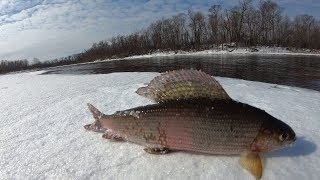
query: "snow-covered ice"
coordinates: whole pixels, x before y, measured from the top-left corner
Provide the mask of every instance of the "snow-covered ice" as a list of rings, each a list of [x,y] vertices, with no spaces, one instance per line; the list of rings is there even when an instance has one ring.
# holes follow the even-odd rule
[[[200,55],[221,55],[225,54],[242,55],[279,55],[310,56],[320,56],[320,52],[319,51],[313,52],[303,51],[305,52],[295,52],[285,49],[287,48],[281,47],[272,47],[260,46],[255,48],[259,51],[257,52],[251,52],[250,48],[227,48],[223,50],[221,49],[213,49],[198,51],[193,52],[183,51],[179,51],[175,52],[175,51],[154,52],[149,54],[141,55],[130,56],[128,57],[116,59],[111,59],[103,60],[102,61],[118,60],[127,59],[152,58],[155,57],[164,57],[180,55],[186,56],[191,55],[191,56],[195,55],[199,56]],[[97,60],[97,61],[101,61],[101,60]]]
[[[86,106],[88,101],[107,114],[113,113],[118,110],[149,104],[149,100],[135,94],[135,90],[148,82],[159,73],[119,73],[92,75],[37,75],[41,72],[2,75],[0,77],[0,118],[0,179],[160,179],[255,179],[251,175],[241,168],[238,162],[239,156],[217,156],[177,152],[161,156],[150,155],[144,152],[141,146],[129,143],[110,142],[101,138],[101,134],[86,131],[82,126],[94,121]],[[319,179],[320,173],[320,153],[319,149],[320,143],[320,92],[306,89],[227,78],[217,77],[217,79],[233,99],[261,108],[290,125],[296,132],[298,139],[292,147],[264,155],[264,170],[263,179]]]

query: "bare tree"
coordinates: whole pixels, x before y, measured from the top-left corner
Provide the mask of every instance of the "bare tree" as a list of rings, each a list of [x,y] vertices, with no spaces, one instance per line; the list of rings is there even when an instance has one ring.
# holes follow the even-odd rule
[[[258,42],[259,37],[260,33],[260,23],[261,25],[260,18],[260,12],[253,7],[254,6],[249,6],[244,16],[244,32],[243,37],[247,45],[256,45]]]
[[[313,16],[308,15],[304,14],[305,15],[300,15],[296,16],[293,23],[294,25],[294,40],[296,44],[297,42],[298,47],[307,48],[311,48],[311,38],[315,28],[315,20]]]
[[[208,21],[210,36],[210,42],[213,43],[220,43],[219,40],[219,28],[221,21],[221,17],[220,12],[222,8],[221,9],[221,5],[214,5],[209,8],[209,15]]]
[[[188,33],[186,25],[185,27],[186,21],[186,15],[181,13],[179,15],[173,16],[171,20],[173,24],[173,33],[174,45],[175,45],[174,49],[179,49],[187,44],[189,40],[188,39]]]
[[[284,46],[289,46],[293,44],[291,44],[292,34],[292,23],[289,17],[288,16],[284,16],[281,21],[279,25],[279,36],[279,45]]]
[[[205,17],[204,14],[201,12],[194,12],[190,10],[189,10],[188,14],[190,19],[190,23],[189,25],[191,29],[192,33],[193,42],[194,42],[196,48],[200,48],[200,45],[204,42],[206,41],[206,34],[207,36],[206,27]]]
[[[276,32],[277,22],[280,22],[281,18],[281,14],[282,10],[278,5],[278,4],[270,0],[266,0],[268,1],[261,1],[259,7],[259,8],[261,15],[261,25],[262,39],[262,43],[267,44],[272,44],[276,39]]]

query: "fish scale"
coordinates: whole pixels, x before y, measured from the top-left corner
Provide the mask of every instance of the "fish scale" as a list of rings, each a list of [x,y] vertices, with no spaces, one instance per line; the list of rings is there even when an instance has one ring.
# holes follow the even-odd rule
[[[195,101],[188,101],[182,100],[180,101],[168,102],[130,109],[120,112],[122,114],[121,118],[117,117],[113,118],[109,116],[109,119],[112,123],[112,130],[121,136],[124,136],[129,141],[151,147],[162,147],[179,150],[185,150],[209,153],[214,154],[236,154],[247,149],[257,135],[264,119],[258,118],[262,111],[250,106],[245,106],[241,103],[234,101],[227,102],[218,100],[214,101],[199,100]],[[253,114],[249,117],[244,118],[245,113],[251,111]],[[165,134],[165,139],[161,134]],[[129,114],[137,114],[134,116]],[[215,106],[218,108],[211,108]]]

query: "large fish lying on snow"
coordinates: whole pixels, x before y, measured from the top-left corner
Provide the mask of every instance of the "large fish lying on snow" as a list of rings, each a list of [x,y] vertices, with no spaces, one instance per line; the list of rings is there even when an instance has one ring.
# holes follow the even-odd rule
[[[253,174],[258,180],[262,175],[262,163],[259,154],[267,152],[284,147],[294,142],[296,138],[294,132],[288,125],[272,116],[264,111],[249,105],[232,100],[217,81],[209,75],[203,72],[195,70],[179,70],[165,73],[153,79],[147,87],[142,87],[137,90],[138,94],[153,100],[156,104],[138,107],[122,111],[118,111],[111,115],[105,115],[89,103],[88,106],[93,115],[95,122],[85,126],[85,129],[104,133],[103,137],[109,139],[119,141],[128,141],[146,146],[145,151],[152,154],[166,154],[173,150],[178,150],[214,154],[221,154],[226,155],[241,154],[240,162],[242,166]]]

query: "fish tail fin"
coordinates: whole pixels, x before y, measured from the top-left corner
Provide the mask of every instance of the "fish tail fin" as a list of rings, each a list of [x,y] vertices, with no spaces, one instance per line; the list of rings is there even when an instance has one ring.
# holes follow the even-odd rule
[[[106,129],[101,127],[101,123],[99,122],[107,115],[105,115],[102,113],[96,108],[91,104],[89,103],[87,103],[87,105],[95,120],[95,122],[94,123],[85,125],[84,128],[87,130],[98,132],[103,132],[103,134],[106,130]]]
[[[89,103],[87,103],[87,105],[94,118],[94,119],[99,120],[105,115],[102,113],[95,107],[91,104]]]

